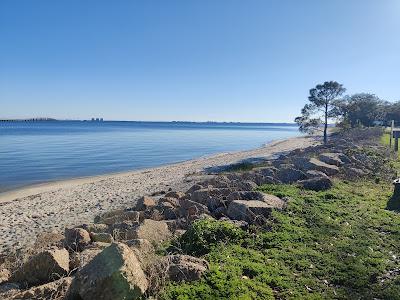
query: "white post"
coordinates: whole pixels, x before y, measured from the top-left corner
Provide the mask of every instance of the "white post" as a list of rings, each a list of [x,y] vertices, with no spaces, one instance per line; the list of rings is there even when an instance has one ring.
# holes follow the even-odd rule
[[[392,140],[393,136],[394,124],[394,120],[392,120],[391,123],[390,139],[390,143],[389,145],[391,149],[392,147]]]

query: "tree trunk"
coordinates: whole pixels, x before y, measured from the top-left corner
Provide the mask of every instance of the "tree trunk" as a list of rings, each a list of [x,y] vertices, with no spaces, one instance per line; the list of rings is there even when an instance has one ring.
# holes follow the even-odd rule
[[[324,131],[324,144],[327,144],[327,135],[328,119],[328,104],[326,104],[325,107],[325,116]]]

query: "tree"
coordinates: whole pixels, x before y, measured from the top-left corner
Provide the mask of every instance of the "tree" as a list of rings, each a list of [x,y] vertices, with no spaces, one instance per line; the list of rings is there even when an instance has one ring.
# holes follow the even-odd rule
[[[351,127],[360,126],[358,125],[367,126],[373,126],[375,121],[384,121],[388,104],[388,103],[378,98],[376,95],[367,93],[359,93],[351,96],[347,96],[342,102],[341,107],[343,114],[345,120],[350,123]]]
[[[323,125],[324,143],[327,143],[327,131],[329,119],[338,117],[341,113],[338,104],[338,99],[346,90],[342,85],[335,81],[330,81],[319,84],[314,88],[310,90],[308,99],[310,103],[304,106],[301,112],[301,116],[296,118],[295,121],[299,126],[300,131],[308,133],[313,133],[320,129],[321,125]]]
[[[394,120],[396,125],[400,124],[400,101],[399,101],[397,102],[396,102],[386,105],[386,120],[388,124],[391,120]]]

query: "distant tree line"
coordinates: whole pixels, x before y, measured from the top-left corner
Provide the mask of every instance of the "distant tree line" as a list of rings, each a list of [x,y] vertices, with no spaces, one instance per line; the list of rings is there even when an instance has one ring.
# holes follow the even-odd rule
[[[344,130],[356,127],[361,127],[382,126],[389,125],[391,120],[394,120],[396,124],[400,124],[400,101],[394,102],[386,101],[373,94],[367,93],[359,93],[352,95],[344,95],[346,90],[343,85],[333,81],[329,81],[318,85],[309,91],[308,103],[302,108],[301,115],[294,120],[299,126],[300,131],[313,134],[318,131],[323,131],[325,144],[327,141],[327,132],[328,124],[332,122],[336,122],[337,126]]]

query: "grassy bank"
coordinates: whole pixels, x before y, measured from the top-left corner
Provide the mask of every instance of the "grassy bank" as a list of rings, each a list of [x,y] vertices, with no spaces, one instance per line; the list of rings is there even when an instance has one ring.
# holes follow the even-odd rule
[[[266,228],[250,230],[246,232],[229,224],[212,221],[200,221],[185,235],[180,244],[183,252],[206,257],[210,263],[210,271],[201,281],[168,286],[163,295],[162,299],[365,299],[400,299],[400,278],[395,276],[399,274],[400,240],[400,214],[385,209],[393,191],[390,183],[336,181],[333,189],[326,192],[305,191],[291,185],[267,185],[260,187],[262,191],[291,199],[285,211],[273,213],[273,218]]]
[[[390,132],[386,132],[382,135],[381,142],[385,145],[389,145],[390,143]],[[394,149],[394,140],[392,140],[392,149]],[[400,152],[398,152],[398,156],[400,159]]]

